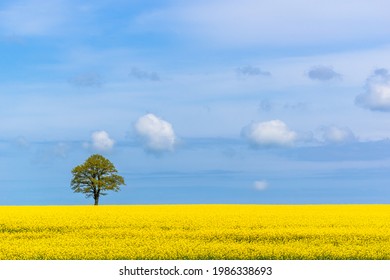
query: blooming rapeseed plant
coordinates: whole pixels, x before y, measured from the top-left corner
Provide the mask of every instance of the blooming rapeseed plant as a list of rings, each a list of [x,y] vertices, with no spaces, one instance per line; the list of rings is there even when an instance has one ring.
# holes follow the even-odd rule
[[[8,206],[0,207],[0,259],[6,260],[37,259],[53,260],[58,259],[102,260],[125,259],[297,259],[390,259],[390,205],[329,205],[307,206],[267,205],[166,205],[162,206]]]

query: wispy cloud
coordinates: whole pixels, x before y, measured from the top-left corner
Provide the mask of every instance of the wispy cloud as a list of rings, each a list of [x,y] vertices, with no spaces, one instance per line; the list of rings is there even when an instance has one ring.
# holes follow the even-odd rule
[[[133,67],[130,72],[129,75],[131,77],[141,80],[145,80],[152,81],[157,82],[155,81],[160,81],[160,76],[155,72],[150,72],[140,69],[136,67]]]
[[[351,130],[347,127],[342,127],[331,125],[333,126],[326,126],[321,128],[322,138],[323,141],[327,143],[333,143],[337,144],[356,141],[358,139],[357,138]]]
[[[21,36],[39,36],[53,34],[55,33],[56,28],[65,23],[67,10],[66,2],[61,0],[43,1],[45,0],[20,0],[12,2],[0,11],[0,27],[6,35]]]
[[[28,142],[28,139],[23,136],[20,136],[15,139],[15,143],[19,148],[26,149],[30,148],[31,144],[29,140]]]
[[[53,155],[57,157],[64,158],[66,158],[69,151],[69,147],[68,144],[64,143],[65,142],[60,142],[56,144],[52,151]]]
[[[40,145],[39,146],[39,147],[35,152],[34,156],[32,160],[33,163],[46,164],[58,159],[63,160],[67,158],[70,151],[70,147],[68,143],[64,142],[58,142],[56,143],[44,143]]]
[[[272,101],[268,99],[264,99],[260,101],[258,108],[259,112],[269,112],[278,110],[295,111],[300,112],[308,110],[308,105],[306,102],[298,101],[288,102],[284,102],[284,103],[276,101]]]
[[[333,80],[337,80],[341,79],[341,74],[340,74],[333,70],[333,68],[329,66],[325,66],[321,65],[319,66],[315,66],[310,69],[307,73],[307,75],[311,80],[328,81]]]
[[[268,112],[272,111],[275,107],[275,104],[269,100],[267,99],[265,99],[260,101],[259,106],[258,108],[260,112]]]
[[[99,87],[103,84],[103,80],[102,76],[98,73],[94,72],[87,72],[74,76],[68,80],[70,84],[75,86],[82,87]]]
[[[308,109],[308,104],[304,102],[288,102],[283,105],[283,109],[295,111],[304,111]]]
[[[367,78],[365,86],[365,91],[357,96],[355,100],[356,104],[367,109],[379,111],[390,111],[390,74],[388,70],[384,68],[379,68],[381,69],[376,69],[372,75]]]
[[[135,124],[135,131],[140,138],[143,143],[145,150],[149,152],[155,153],[159,153],[169,151],[173,151],[175,146],[177,142],[177,138],[173,129],[172,125],[168,122],[158,117],[153,114],[148,114],[139,118]]]
[[[333,0],[319,2],[313,6],[309,0],[298,0],[293,3],[287,3],[283,0],[270,1],[242,0],[239,5],[236,0],[210,0],[208,1],[190,1],[144,14],[138,18],[137,22],[144,27],[169,31],[176,34],[185,34],[192,39],[196,38],[200,42],[206,42],[210,45],[229,47],[283,45],[297,45],[308,44],[312,45],[327,44],[338,42],[355,41],[361,42],[364,38],[368,39],[383,38],[390,35],[390,31],[383,27],[390,23],[384,8],[387,3],[383,0],[344,2]]]
[[[249,66],[240,67],[236,69],[237,74],[241,75],[242,76],[271,76],[271,73],[263,70],[258,67],[256,67],[248,65]]]

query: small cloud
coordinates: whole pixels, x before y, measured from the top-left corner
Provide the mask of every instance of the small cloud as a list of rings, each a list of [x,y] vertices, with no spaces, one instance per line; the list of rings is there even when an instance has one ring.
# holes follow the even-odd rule
[[[379,68],[377,69],[376,69],[371,77],[373,78],[378,77],[380,79],[388,79],[390,74],[389,73],[387,69],[383,68]]]
[[[172,125],[168,122],[158,117],[153,114],[148,114],[139,118],[135,124],[135,131],[140,138],[146,150],[153,153],[159,153],[167,151],[173,151],[177,141]]]
[[[288,110],[300,111],[304,111],[308,109],[308,107],[307,103],[303,102],[296,102],[294,103],[286,103],[283,105],[283,109]]]
[[[264,71],[257,67],[251,66],[247,65],[249,66],[240,67],[236,69],[236,71],[239,75],[250,76],[271,76],[271,73],[267,71]]]
[[[16,145],[20,148],[24,149],[28,149],[31,145],[29,141],[23,136],[20,136],[15,139],[15,141]]]
[[[68,80],[70,84],[80,87],[99,87],[103,84],[103,80],[100,74],[93,72],[87,72],[73,77]]]
[[[247,126],[243,128],[242,132],[242,136],[252,145],[256,147],[263,146],[290,146],[294,144],[298,137],[296,132],[289,129],[285,123],[279,120],[271,120],[273,121],[261,122],[254,122]]]
[[[268,188],[268,183],[266,181],[262,180],[263,181],[255,181],[253,185],[254,189],[260,191],[262,191]]]
[[[66,158],[69,151],[69,147],[66,143],[60,142],[56,144],[54,148],[53,146],[52,152],[55,157],[64,158]]]
[[[322,138],[324,142],[338,144],[356,141],[357,138],[354,134],[349,128],[345,127],[332,126],[322,127]]]
[[[307,72],[307,76],[312,80],[327,81],[333,80],[337,80],[341,79],[341,74],[338,73],[334,71],[332,67],[326,66],[314,66]]]
[[[84,143],[84,148],[90,148],[90,147],[95,150],[101,152],[107,152],[111,150],[112,150],[113,146],[114,146],[115,142],[114,140],[110,138],[109,134],[105,131],[96,131],[92,133],[91,138],[91,143]]]
[[[35,155],[33,159],[33,163],[46,164],[48,164],[55,160],[62,159],[60,160],[66,159],[70,150],[70,146],[66,143],[62,142],[58,142],[53,145],[53,143],[44,143],[35,153]]]
[[[130,71],[129,76],[140,80],[159,81],[160,81],[160,79],[159,75],[155,72],[148,72],[135,67],[134,67],[131,69],[131,73]]]
[[[388,70],[384,68],[380,68],[375,70],[373,74],[367,78],[365,86],[365,92],[358,95],[355,99],[355,104],[364,108],[369,109],[375,111],[390,111],[390,74]]]
[[[267,99],[264,99],[263,101],[262,99],[259,105],[259,107],[258,107],[260,112],[269,112],[273,110],[274,106],[274,104]]]

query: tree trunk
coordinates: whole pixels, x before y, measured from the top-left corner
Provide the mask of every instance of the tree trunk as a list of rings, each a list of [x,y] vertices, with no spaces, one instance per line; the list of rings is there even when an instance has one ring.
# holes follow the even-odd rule
[[[99,201],[99,197],[97,195],[94,199],[95,201],[94,205],[97,206]]]

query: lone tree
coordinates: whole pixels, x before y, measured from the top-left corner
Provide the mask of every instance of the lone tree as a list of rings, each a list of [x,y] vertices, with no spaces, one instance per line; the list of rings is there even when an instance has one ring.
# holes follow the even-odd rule
[[[76,167],[72,170],[73,178],[71,181],[71,187],[75,193],[84,193],[88,199],[88,197],[94,197],[94,205],[98,205],[100,195],[106,195],[106,191],[111,190],[116,192],[120,190],[119,185],[126,185],[122,176],[117,175],[117,171],[113,164],[107,159],[99,154],[96,154],[91,156],[82,164]]]

